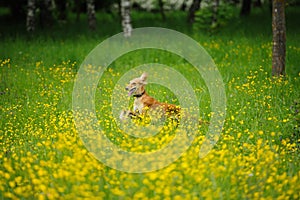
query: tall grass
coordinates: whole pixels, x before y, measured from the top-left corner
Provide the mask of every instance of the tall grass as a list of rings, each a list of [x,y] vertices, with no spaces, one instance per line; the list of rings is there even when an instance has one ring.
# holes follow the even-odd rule
[[[58,24],[53,27],[38,31],[32,36],[25,34],[21,28],[16,30],[8,23],[1,27],[0,98],[0,148],[0,199],[72,199],[76,198],[121,199],[284,199],[299,199],[300,183],[299,150],[296,146],[300,143],[292,137],[295,132],[294,127],[299,126],[291,109],[295,100],[299,99],[300,81],[298,56],[300,51],[298,37],[299,32],[296,21],[296,9],[287,9],[287,77],[271,78],[271,31],[270,16],[259,10],[248,18],[241,19],[214,33],[197,32],[186,23],[184,13],[168,13],[167,19],[164,23],[157,14],[133,12],[133,22],[135,27],[148,26],[160,26],[175,29],[189,35],[199,42],[210,54],[221,72],[226,87],[227,103],[226,120],[221,137],[214,149],[204,159],[199,159],[198,152],[206,132],[206,127],[200,127],[193,144],[177,161],[162,169],[151,173],[133,174],[119,171],[108,167],[95,159],[86,149],[77,135],[71,108],[73,84],[79,66],[87,54],[100,42],[111,35],[122,31],[117,18],[107,14],[98,14],[98,28],[96,32],[89,32],[84,18],[77,24],[73,19],[68,24]],[[181,59],[168,53],[154,50],[129,53],[112,64],[99,82],[96,95],[96,105],[99,122],[106,127],[106,133],[114,143],[132,151],[145,150],[141,144],[147,144],[157,147],[162,147],[174,137],[168,132],[146,142],[140,139],[134,140],[113,127],[110,112],[110,100],[113,88],[120,77],[128,70],[146,61],[166,64],[183,73],[193,86],[201,106],[201,117],[208,120],[212,114],[210,108],[210,97],[203,81],[194,79],[195,71]],[[161,101],[176,102],[176,98],[165,88],[149,85],[148,90],[150,94]],[[111,161],[120,162],[116,157]]]

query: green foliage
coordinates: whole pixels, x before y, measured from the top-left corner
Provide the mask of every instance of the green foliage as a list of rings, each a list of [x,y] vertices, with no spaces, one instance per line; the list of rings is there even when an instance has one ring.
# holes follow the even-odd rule
[[[232,4],[225,1],[220,1],[219,5],[215,8],[214,1],[208,1],[208,0],[204,2],[204,6],[200,8],[200,10],[196,12],[195,22],[194,27],[195,29],[210,30],[214,30],[219,28],[225,26],[233,20],[237,18],[238,14],[238,11],[235,5]]]

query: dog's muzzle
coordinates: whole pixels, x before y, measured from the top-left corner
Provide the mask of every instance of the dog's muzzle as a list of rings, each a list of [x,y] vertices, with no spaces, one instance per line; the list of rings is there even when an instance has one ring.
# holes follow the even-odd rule
[[[128,91],[129,89],[128,95],[129,96],[131,96],[136,90],[136,88],[131,88],[130,90],[128,87],[124,88]]]

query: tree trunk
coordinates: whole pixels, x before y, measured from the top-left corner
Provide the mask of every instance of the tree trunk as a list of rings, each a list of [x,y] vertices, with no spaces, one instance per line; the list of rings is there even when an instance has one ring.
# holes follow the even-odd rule
[[[158,0],[159,7],[161,15],[163,20],[165,21],[166,17],[164,12],[164,8],[162,7],[164,7],[164,3],[163,0]]]
[[[193,0],[192,4],[189,9],[188,18],[188,22],[190,23],[194,23],[195,19],[195,15],[196,11],[197,11],[201,8],[200,7],[201,0]]]
[[[81,7],[81,1],[79,0],[74,0],[76,13],[76,22],[79,22],[80,21]]]
[[[262,3],[261,0],[257,0],[254,2],[254,6],[257,7],[262,7]]]
[[[43,0],[40,5],[41,12],[40,17],[40,23],[42,28],[50,26],[52,26],[54,21],[52,13],[52,1],[50,0]]]
[[[180,10],[183,11],[185,11],[187,6],[186,1],[188,0],[183,0],[183,2],[181,6],[180,5]]]
[[[217,17],[219,4],[219,0],[214,0],[213,5],[213,11],[212,22],[212,26],[213,28],[217,26],[217,19],[218,21]]]
[[[251,8],[251,2],[252,4],[251,0],[243,0],[240,14],[242,16],[248,16],[250,14]]]
[[[89,27],[91,30],[95,30],[96,28],[96,22],[95,9],[95,5],[94,0],[86,0],[87,6],[87,7],[88,23]]]
[[[15,19],[20,19],[24,18],[25,15],[26,17],[26,13],[27,9],[26,12],[23,8],[24,3],[23,5],[23,3],[24,1],[21,2],[16,0],[12,0],[14,1],[9,1],[9,3],[4,3],[8,5],[6,6],[9,6],[11,14]],[[3,3],[6,1],[2,1],[0,4],[3,2]]]
[[[286,37],[285,16],[285,0],[273,0],[272,17],[272,24],[273,38],[272,59],[272,75],[275,76],[285,75],[285,66],[286,44]]]
[[[65,21],[67,18],[67,2],[64,0],[56,0],[56,2],[55,2],[57,6],[58,14],[58,19],[62,21]]]
[[[31,32],[35,30],[35,0],[28,0],[27,3],[27,13],[26,24],[26,28],[28,32]]]
[[[131,35],[132,27],[131,23],[130,10],[130,0],[122,0],[121,4],[122,24],[124,35],[126,37],[130,37]]]

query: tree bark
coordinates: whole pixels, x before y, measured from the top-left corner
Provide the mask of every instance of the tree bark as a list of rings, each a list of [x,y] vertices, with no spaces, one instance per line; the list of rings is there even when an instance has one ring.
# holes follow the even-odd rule
[[[131,35],[132,29],[130,13],[130,0],[122,0],[121,3],[121,7],[122,21],[122,25],[125,38],[126,37],[130,37]]]
[[[285,75],[285,67],[286,45],[286,36],[285,15],[285,0],[273,0],[272,13],[272,26],[273,38],[272,59],[272,75],[275,76]]]
[[[213,10],[212,23],[212,27],[216,27],[217,26],[217,22],[218,18],[217,20],[218,10],[219,4],[219,0],[214,0],[213,5]]]
[[[27,3],[27,13],[26,24],[26,28],[28,32],[31,32],[35,30],[35,0],[28,0]]]
[[[62,21],[65,21],[67,18],[67,2],[64,0],[56,0],[56,2],[55,2],[57,7],[58,13],[58,19]]]
[[[185,11],[187,6],[186,1],[188,0],[183,0],[183,2],[181,6],[180,5],[180,10],[183,11]]]
[[[76,13],[76,22],[79,22],[80,21],[81,7],[81,1],[79,0],[74,0]]]
[[[262,3],[261,0],[257,0],[254,2],[254,6],[257,7],[262,7]]]
[[[195,19],[195,15],[196,11],[197,11],[201,8],[200,7],[201,0],[193,0],[192,4],[189,9],[188,18],[188,22],[190,23],[194,23]]]
[[[251,2],[252,4],[251,0],[243,0],[240,14],[242,16],[248,16],[250,14],[251,8]]]
[[[159,7],[161,15],[163,20],[165,21],[166,17],[164,11],[164,4],[163,0],[158,0]]]
[[[96,29],[96,25],[95,6],[94,0],[86,0],[87,6],[87,7],[88,23],[89,27],[91,30],[95,30]]]
[[[40,15],[40,23],[42,27],[43,28],[48,26],[52,26],[54,21],[52,13],[52,1],[50,0],[43,0],[40,5],[41,12]]]

